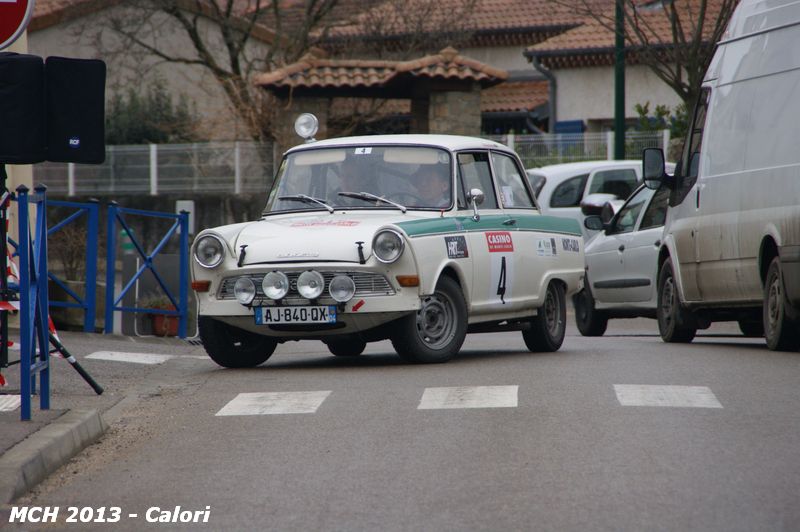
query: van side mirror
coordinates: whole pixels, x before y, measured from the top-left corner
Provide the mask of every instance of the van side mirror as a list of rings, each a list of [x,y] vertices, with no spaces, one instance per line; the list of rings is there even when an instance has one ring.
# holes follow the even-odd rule
[[[600,216],[596,215],[587,216],[584,220],[584,227],[590,230],[596,231],[603,230],[605,226]]]
[[[655,190],[660,187],[666,176],[663,150],[659,148],[645,148],[643,152],[643,178],[645,186],[650,189]]]

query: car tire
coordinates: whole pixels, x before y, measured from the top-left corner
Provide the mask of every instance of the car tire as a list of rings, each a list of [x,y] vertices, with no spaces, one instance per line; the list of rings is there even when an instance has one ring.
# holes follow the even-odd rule
[[[739,320],[738,322],[739,328],[742,333],[745,337],[756,338],[760,337],[764,337],[764,325],[763,321]]]
[[[768,270],[764,287],[763,317],[764,335],[769,350],[784,351],[795,351],[800,345],[800,333],[798,329],[799,323],[789,318],[786,311],[789,304],[785,295],[785,290],[782,273],[782,269],[779,256],[772,260]]]
[[[608,321],[607,315],[602,311],[595,309],[595,301],[590,289],[588,278],[586,278],[584,288],[579,292],[573,296],[573,302],[576,324],[579,331],[583,336],[592,337],[602,336],[607,329]]]
[[[660,334],[663,341],[669,343],[689,343],[694,339],[697,329],[692,315],[682,307],[678,293],[671,259],[667,259],[664,263],[658,277],[657,314],[657,318]]]
[[[538,315],[529,319],[529,327],[522,332],[523,339],[530,352],[554,352],[560,348],[564,340],[566,328],[566,298],[563,284],[552,280],[546,289],[544,304],[539,308]]]
[[[418,311],[398,320],[398,326],[391,340],[396,352],[406,361],[417,363],[439,363],[448,361],[460,350],[466,335],[468,318],[465,299],[458,283],[449,277],[443,276],[439,281],[433,294],[422,299],[422,306]]]
[[[331,354],[338,357],[352,357],[361,355],[366,347],[366,342],[358,338],[345,339],[325,342]]]
[[[273,353],[277,345],[277,341],[271,338],[244,330],[224,323],[213,318],[201,316],[198,321],[199,334],[206,352],[213,361],[222,367],[231,368],[246,368],[258,366],[267,360]]]

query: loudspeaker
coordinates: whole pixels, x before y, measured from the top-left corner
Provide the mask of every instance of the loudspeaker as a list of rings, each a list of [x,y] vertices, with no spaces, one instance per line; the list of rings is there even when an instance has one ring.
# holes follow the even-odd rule
[[[32,164],[45,160],[45,130],[44,65],[41,57],[31,55],[2,52],[0,56],[0,164]]]
[[[105,160],[104,121],[106,64],[100,60],[75,59],[58,57],[48,57],[45,62],[45,80],[47,155],[47,160],[55,162],[101,163]]]

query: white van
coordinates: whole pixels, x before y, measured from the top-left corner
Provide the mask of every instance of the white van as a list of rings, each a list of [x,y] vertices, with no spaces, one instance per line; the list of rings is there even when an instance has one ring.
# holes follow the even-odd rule
[[[672,189],[659,260],[657,317],[662,338],[668,342],[690,342],[697,331],[715,321],[738,321],[743,330],[763,334],[771,350],[795,350],[800,344],[800,1],[778,0],[743,0],[737,7],[707,72],[682,157],[673,177],[665,174],[661,150],[644,151],[644,182],[653,189],[663,182]]]

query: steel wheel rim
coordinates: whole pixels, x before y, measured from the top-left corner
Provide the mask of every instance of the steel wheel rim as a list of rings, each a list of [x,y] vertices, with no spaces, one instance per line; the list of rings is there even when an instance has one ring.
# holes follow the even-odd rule
[[[673,277],[669,276],[665,281],[662,290],[662,298],[661,307],[664,324],[667,328],[671,324],[674,305],[674,284]]]
[[[558,304],[556,296],[551,289],[547,293],[544,307],[545,317],[545,321],[548,332],[554,337],[559,333],[560,325],[560,318],[558,310]]]
[[[449,297],[442,293],[438,292],[433,295],[424,299],[421,308],[416,317],[416,325],[417,335],[423,343],[432,349],[441,349],[447,346],[452,338],[456,327],[455,319],[456,315],[455,306]]]
[[[775,275],[770,284],[768,294],[768,325],[770,331],[775,331],[779,322],[782,310],[781,308],[782,296],[782,292],[778,276]]]

